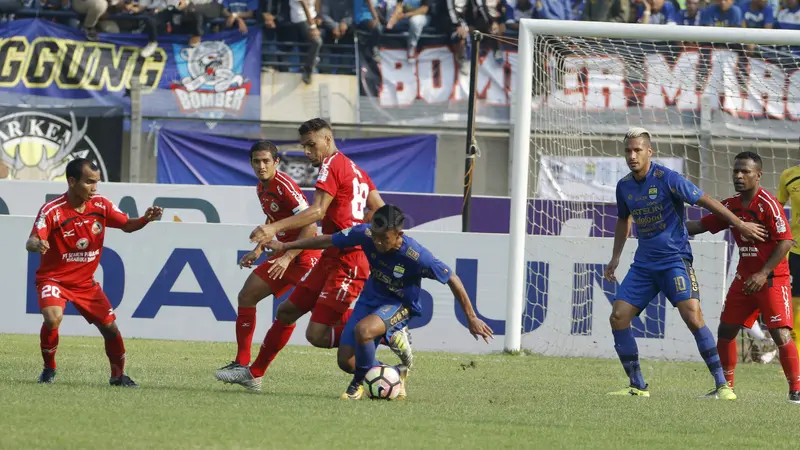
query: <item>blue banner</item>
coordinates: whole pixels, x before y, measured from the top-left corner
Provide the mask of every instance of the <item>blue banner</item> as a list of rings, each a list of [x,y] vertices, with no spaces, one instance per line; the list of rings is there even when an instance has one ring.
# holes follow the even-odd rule
[[[0,104],[33,104],[40,107],[52,105],[83,106],[122,106],[129,112],[131,80],[138,79],[142,87],[143,116],[198,117],[210,122],[226,117],[260,120],[261,31],[253,26],[245,36],[236,30],[205,36],[197,47],[188,47],[188,36],[168,35],[159,37],[158,48],[153,55],[145,59],[139,54],[148,41],[144,34],[100,34],[99,42],[88,42],[80,30],[41,20],[29,19],[0,23]]]
[[[245,139],[202,133],[162,129],[159,133],[157,179],[158,183],[173,184],[253,185],[257,182],[249,162],[249,150],[254,141]],[[436,135],[413,135],[388,138],[335,140],[337,147],[370,175],[379,190],[389,192],[433,193],[435,188],[436,155],[438,140]],[[317,172],[300,150],[298,141],[273,141],[282,152],[280,170],[288,174],[303,187],[313,187]]]

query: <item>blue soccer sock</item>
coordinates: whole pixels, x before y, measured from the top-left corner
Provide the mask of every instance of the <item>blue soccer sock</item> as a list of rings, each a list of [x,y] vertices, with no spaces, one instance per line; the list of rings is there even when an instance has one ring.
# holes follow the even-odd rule
[[[712,333],[707,326],[704,326],[697,330],[694,334],[698,349],[708,368],[715,380],[716,386],[720,386],[727,383],[725,378],[717,348],[716,342]]]
[[[377,347],[377,343],[373,340],[363,344],[356,344],[355,351],[355,370],[352,384],[362,383],[369,369],[376,365],[380,364],[375,357]]]
[[[646,386],[640,367],[638,355],[638,349],[631,327],[621,330],[612,330],[615,345],[615,349],[626,373],[629,377],[630,381],[630,385],[643,390]]]

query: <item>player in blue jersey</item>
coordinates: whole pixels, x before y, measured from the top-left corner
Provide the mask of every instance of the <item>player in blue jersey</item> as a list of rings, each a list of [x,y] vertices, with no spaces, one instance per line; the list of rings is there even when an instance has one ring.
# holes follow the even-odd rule
[[[629,387],[609,394],[616,395],[650,396],[640,368],[637,345],[631,327],[632,319],[641,313],[656,295],[663,292],[670,302],[677,307],[682,318],[694,336],[700,353],[714,378],[715,388],[705,398],[736,399],[735,394],[726,382],[713,335],[704,322],[699,303],[699,286],[692,267],[693,258],[685,222],[684,204],[698,205],[707,209],[753,241],[763,242],[768,237],[763,226],[742,221],[719,202],[706,195],[697,187],[678,173],[651,161],[652,152],[650,132],[636,126],[629,130],[624,138],[626,163],[632,172],[618,182],[616,190],[618,214],[612,258],[605,270],[605,278],[616,283],[615,271],[632,223],[636,223],[638,245],[631,268],[617,290],[610,319],[616,352],[630,380]]]
[[[376,210],[369,224],[355,226],[332,235],[325,235],[284,243],[273,241],[266,245],[277,252],[293,249],[321,249],[336,247],[341,249],[361,246],[370,264],[370,276],[343,331],[338,352],[339,368],[355,375],[341,399],[356,400],[362,398],[364,377],[370,368],[381,363],[375,359],[376,347],[383,340],[390,341],[392,334],[404,328],[412,317],[421,314],[419,296],[422,278],[434,279],[449,286],[466,315],[470,332],[475,338],[482,337],[487,343],[494,333],[474,312],[468,295],[459,277],[445,264],[433,256],[429,250],[403,233],[404,213],[395,206],[387,204]],[[397,366],[403,381],[399,398],[405,398],[405,378],[408,372],[405,366]]]

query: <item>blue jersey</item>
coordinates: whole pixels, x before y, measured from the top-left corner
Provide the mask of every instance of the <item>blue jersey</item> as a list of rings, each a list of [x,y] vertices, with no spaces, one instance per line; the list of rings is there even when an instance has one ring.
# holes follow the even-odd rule
[[[412,315],[418,315],[422,312],[419,297],[422,278],[433,279],[446,284],[453,273],[448,266],[436,258],[424,247],[412,238],[404,235],[402,245],[398,250],[386,253],[378,252],[372,240],[370,225],[361,224],[334,234],[332,238],[334,246],[341,249],[361,246],[370,264],[370,275],[360,296],[358,302],[371,306],[380,306],[384,304],[395,304],[399,301],[411,309]]]
[[[743,4],[742,10],[743,12],[743,19],[746,23],[748,28],[765,28],[766,25],[774,25],[775,15],[772,9],[769,5],[764,6],[761,10],[757,11],[751,10],[752,6],[751,1]]]
[[[704,193],[699,188],[676,172],[653,162],[644,180],[638,182],[631,173],[618,182],[616,190],[618,217],[623,220],[632,215],[638,237],[638,246],[633,263],[651,268],[671,264],[683,260],[693,261],[688,232],[685,225],[685,202],[694,205]]]
[[[718,4],[714,4],[703,10],[702,25],[706,26],[723,27],[741,27],[743,15],[739,7],[735,5],[731,5],[729,9],[723,12]]]

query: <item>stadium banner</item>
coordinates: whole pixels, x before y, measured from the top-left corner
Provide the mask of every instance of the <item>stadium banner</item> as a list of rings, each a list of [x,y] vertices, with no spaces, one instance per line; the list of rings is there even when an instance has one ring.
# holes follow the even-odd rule
[[[123,114],[121,108],[107,107],[97,108],[43,109],[0,106],[0,163],[8,168],[8,180],[66,180],[65,172],[68,162],[78,157],[92,160],[99,167],[102,181],[121,181],[121,152],[123,136]]]
[[[144,116],[193,117],[205,119],[210,127],[215,119],[230,118],[260,120],[261,31],[256,26],[243,36],[237,29],[205,36],[199,45],[189,48],[187,36],[165,34],[159,37],[159,47],[151,57],[142,58],[139,51],[147,44],[146,34],[100,34],[99,42],[88,42],[81,30],[37,19],[25,19],[5,22],[0,25],[0,104],[31,104],[42,107],[57,105],[76,106],[123,106],[129,111],[131,81],[137,78],[142,87],[142,111]]]
[[[624,158],[615,157],[558,156],[542,155],[538,158],[539,164],[537,191],[539,198],[549,200],[567,200],[587,202],[616,203],[616,187],[619,180],[631,172]],[[683,159],[679,158],[665,157],[667,158],[653,158],[653,161],[679,173],[683,173]]]
[[[157,182],[165,184],[254,185],[258,182],[249,163],[249,151],[255,140],[223,136],[206,133],[161,129],[158,134],[158,145]],[[438,137],[434,134],[391,137],[385,138],[336,140],[337,147],[370,175],[377,188],[382,191],[429,193],[434,192]],[[289,175],[302,187],[313,187],[319,169],[312,166],[297,141],[273,141],[281,152],[281,163],[278,168]]]
[[[619,133],[629,124],[642,125],[655,134],[696,134],[700,120],[701,98],[708,98],[710,107],[722,113],[712,117],[712,134],[730,136],[769,136],[776,139],[796,139],[800,132],[800,64],[800,58],[792,54],[762,47],[755,51],[742,52],[740,48],[679,43],[568,40],[549,40],[547,49],[557,49],[550,60],[533,63],[546,65],[551,72],[546,78],[551,84],[535,93],[532,119],[537,131],[564,131],[556,128],[563,123],[565,110],[575,111],[568,120],[580,120],[583,133]],[[421,39],[416,60],[408,61],[405,40],[388,37],[383,42],[378,63],[362,60],[363,75],[360,85],[360,123],[438,125],[461,127],[466,125],[469,88],[469,69],[459,65],[446,40],[430,37]],[[485,124],[508,124],[510,106],[515,84],[517,59],[517,47],[501,43],[499,48],[480,59],[477,87],[478,97],[476,120]]]
[[[118,230],[109,231],[96,278],[107,292],[125,337],[235,342],[236,296],[251,270],[240,270],[236,261],[252,247],[247,238],[251,227],[242,225],[155,223],[136,233],[126,234]],[[530,236],[526,247],[537,250],[529,256],[530,274],[523,325],[523,348],[548,355],[616,358],[608,319],[616,286],[601,279],[614,239]],[[478,313],[498,335],[489,346],[470,337],[465,319],[448,287],[431,280],[423,280],[421,300],[425,314],[412,320],[415,348],[423,350],[470,352],[501,351],[505,332],[507,257],[496,249],[507,247],[507,235],[493,235],[412,231],[408,234],[421,242],[461,277]],[[0,315],[0,333],[38,333],[41,324],[34,281],[40,255],[26,252],[22,244],[33,223],[34,217],[0,216],[0,246],[8,251],[0,263],[5,277],[3,311]],[[696,343],[675,309],[659,296],[634,323],[641,355],[645,358],[699,360]],[[725,243],[699,242],[693,244],[696,272],[701,284],[704,317],[711,330],[717,327],[723,298]],[[69,308],[60,329],[63,335],[96,335],[96,330]],[[263,336],[271,323],[279,300],[259,304],[256,336]],[[632,259],[635,241],[626,247],[616,276],[623,278]],[[294,333],[290,343],[308,345],[302,332]],[[307,317],[300,322],[301,331],[307,325]]]

